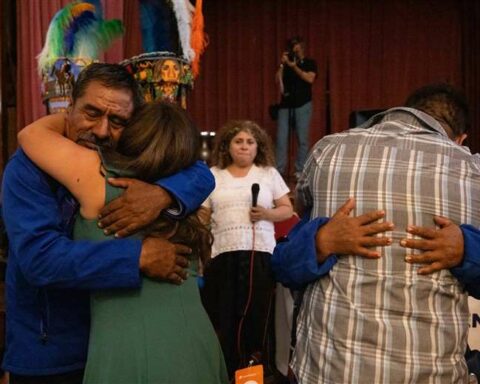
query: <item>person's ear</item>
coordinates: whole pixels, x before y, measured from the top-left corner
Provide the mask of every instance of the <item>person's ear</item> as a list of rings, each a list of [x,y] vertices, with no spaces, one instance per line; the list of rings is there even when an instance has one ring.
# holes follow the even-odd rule
[[[454,141],[458,144],[461,145],[462,145],[466,138],[467,138],[467,134],[465,133],[461,134],[461,135],[456,137]]]

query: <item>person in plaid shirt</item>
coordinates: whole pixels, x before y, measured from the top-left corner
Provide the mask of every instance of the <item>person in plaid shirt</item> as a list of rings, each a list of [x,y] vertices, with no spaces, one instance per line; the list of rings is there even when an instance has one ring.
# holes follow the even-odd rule
[[[466,382],[468,374],[464,357],[468,328],[467,294],[479,296],[477,279],[479,258],[470,248],[475,242],[480,222],[480,158],[461,145],[466,137],[468,111],[462,95],[448,85],[433,85],[419,89],[407,100],[406,107],[394,108],[375,116],[361,127],[323,138],[313,148],[297,187],[298,198],[305,208],[311,211],[311,219],[302,235],[314,240],[316,247],[295,247],[295,238],[277,246],[272,261],[274,270],[281,282],[295,286],[307,284],[298,319],[297,341],[291,365],[299,383],[374,383],[421,382],[444,383]],[[372,210],[383,210],[386,221],[396,224],[384,237],[393,240],[389,246],[374,249],[365,257],[343,251],[349,244],[341,244],[327,226],[334,220],[320,219],[332,215],[345,200],[352,196],[356,199],[356,216]],[[428,250],[425,244],[411,240],[413,234],[424,235],[430,242],[435,241],[435,231],[424,228],[436,223],[442,232],[449,232],[457,246],[455,252],[436,250],[413,256],[406,246]],[[462,240],[465,241],[465,256],[460,252]],[[297,228],[296,237],[303,230]]]

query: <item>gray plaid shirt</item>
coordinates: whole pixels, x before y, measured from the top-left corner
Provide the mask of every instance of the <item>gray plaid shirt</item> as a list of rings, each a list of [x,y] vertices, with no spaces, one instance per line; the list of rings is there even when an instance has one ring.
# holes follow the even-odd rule
[[[407,251],[398,244],[400,239],[409,236],[404,230],[408,224],[433,227],[433,215],[445,216],[457,223],[480,225],[480,158],[449,139],[440,124],[427,114],[408,108],[395,108],[373,118],[362,127],[322,138],[312,149],[296,191],[307,207],[312,207],[312,217],[331,216],[349,196],[356,198],[355,216],[378,208],[386,211],[386,220],[394,222],[395,230],[390,234],[395,242],[391,247],[381,248],[382,256],[379,260],[361,258],[353,255],[341,256],[329,274],[307,287],[298,320],[297,339],[292,365],[300,383],[448,383],[467,382],[467,368],[464,358],[468,328],[468,314],[467,295],[458,281],[447,269],[424,277],[417,274],[418,265],[410,265],[404,261]]]

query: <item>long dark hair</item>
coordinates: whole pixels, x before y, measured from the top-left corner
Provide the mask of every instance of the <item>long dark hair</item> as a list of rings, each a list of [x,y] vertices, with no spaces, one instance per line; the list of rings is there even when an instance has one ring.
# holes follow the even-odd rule
[[[150,183],[178,172],[182,169],[191,166],[198,159],[200,138],[199,133],[195,126],[184,110],[174,104],[163,102],[156,102],[143,106],[133,117],[130,124],[123,131],[115,151],[107,149],[103,151],[103,157],[106,164],[128,175]],[[210,232],[199,220],[195,214],[191,214],[186,218],[178,222],[170,218],[161,216],[145,230],[144,235],[163,236],[173,233],[171,240],[182,243],[191,247],[203,261],[209,254],[209,250],[212,240]]]

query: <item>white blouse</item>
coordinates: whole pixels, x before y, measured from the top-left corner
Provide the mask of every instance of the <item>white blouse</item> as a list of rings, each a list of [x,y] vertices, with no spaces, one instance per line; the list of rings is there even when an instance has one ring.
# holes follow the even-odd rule
[[[272,253],[275,246],[274,227],[273,222],[262,220],[253,224],[250,220],[249,212],[252,205],[252,197],[251,188],[253,183],[258,183],[260,187],[257,205],[267,208],[274,208],[274,201],[287,194],[289,189],[278,171],[272,167],[258,167],[253,165],[245,177],[233,177],[228,170],[212,167],[211,171],[215,177],[216,185],[215,189],[202,205],[212,210],[211,221],[214,242],[212,248],[212,257],[225,252],[241,250],[254,250]],[[252,243],[253,237],[252,229],[254,225],[255,231],[255,244]]]

